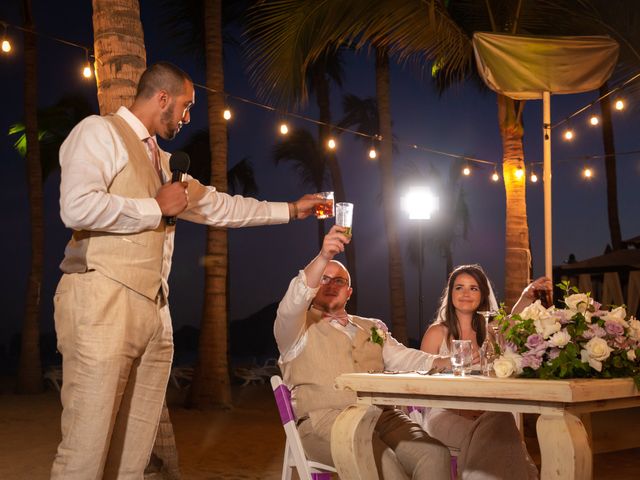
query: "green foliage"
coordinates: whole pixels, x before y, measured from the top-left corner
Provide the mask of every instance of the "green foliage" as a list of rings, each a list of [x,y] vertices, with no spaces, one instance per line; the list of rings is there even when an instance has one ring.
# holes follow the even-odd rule
[[[371,334],[370,341],[374,343],[378,344],[382,347],[384,343],[385,338],[384,335],[380,335],[377,328],[375,327],[371,327]]]

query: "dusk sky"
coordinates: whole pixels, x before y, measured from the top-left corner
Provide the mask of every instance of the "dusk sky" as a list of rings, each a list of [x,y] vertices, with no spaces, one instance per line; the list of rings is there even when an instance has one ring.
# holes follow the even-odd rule
[[[397,175],[416,167],[425,172],[429,161],[447,176],[451,158],[405,147],[411,143],[437,150],[497,162],[501,172],[501,142],[497,124],[496,94],[471,83],[438,96],[433,86],[417,72],[393,66],[391,81],[394,133],[400,145],[394,159]],[[12,149],[13,138],[6,135],[11,124],[23,120],[23,81],[24,65],[22,33],[10,26],[8,32],[14,47],[10,55],[0,55],[0,90],[2,97],[0,149],[5,184],[0,193],[4,214],[0,248],[6,260],[0,298],[4,310],[0,322],[0,349],[7,348],[12,336],[20,331],[29,265],[29,225],[24,160]],[[587,182],[580,176],[585,156],[602,154],[601,131],[588,125],[588,111],[571,121],[577,137],[570,145],[562,140],[560,129],[553,131],[553,264],[560,264],[572,253],[580,260],[601,254],[610,241],[607,220],[604,169],[600,159],[589,162],[596,176]],[[315,218],[289,225],[230,230],[230,319],[240,319],[281,298],[290,280],[318,251]],[[387,247],[381,210],[378,166],[366,156],[369,145],[345,133],[339,140],[338,154],[349,202],[355,203],[354,238],[357,248],[360,313],[390,322],[387,277]],[[277,118],[271,111],[229,100],[234,116],[229,123],[229,166],[248,156],[255,169],[260,199],[292,201],[311,191],[287,164],[274,166],[271,150],[278,139]],[[472,176],[461,179],[471,218],[468,240],[461,239],[454,245],[454,264],[476,262],[482,264],[496,287],[498,299],[503,299],[504,269],[504,185],[490,180],[494,168],[472,163]],[[183,325],[200,325],[205,228],[179,221],[171,282],[171,304],[175,331]],[[39,106],[49,106],[68,93],[83,93],[95,103],[95,79],[87,81],[80,74],[85,52],[39,36]],[[45,277],[42,293],[42,332],[53,330],[52,299],[60,273],[58,268],[69,234],[59,218],[58,192],[59,174],[55,173],[45,182]],[[52,2],[32,0],[37,31],[92,48],[91,2],[83,1]],[[203,70],[193,58],[177,54],[174,41],[163,29],[151,6],[155,3],[142,0],[141,5],[148,64],[166,59],[185,69],[197,83],[204,84]],[[619,206],[623,240],[640,234],[640,217],[637,213],[640,178],[640,156],[618,155]],[[336,124],[341,119],[341,95],[349,92],[362,97],[375,96],[373,61],[364,55],[345,55],[346,78],[342,90],[332,87],[332,113]],[[535,276],[543,274],[543,207],[542,182],[527,185],[528,214]],[[525,108],[525,162],[542,178],[541,101],[529,101]],[[409,335],[417,338],[417,266],[408,260],[407,249],[410,222],[400,213],[401,242],[404,255]],[[431,318],[445,281],[445,266],[437,251],[427,251],[424,270],[425,318]],[[617,152],[640,151],[637,129],[640,110],[633,106],[613,114]],[[228,94],[255,100],[255,93],[247,82],[239,49],[225,50],[225,83]],[[196,87],[196,104],[192,111],[192,124],[183,129],[175,141],[161,144],[167,151],[175,151],[206,124],[206,92]],[[552,96],[552,123],[559,121],[598,97],[595,91],[587,94]],[[18,2],[2,2],[0,19],[14,25],[22,25]],[[302,121],[291,121],[289,126],[304,127],[316,135],[316,125]],[[425,235],[437,225],[437,216],[424,225]],[[304,115],[316,117],[313,98]]]

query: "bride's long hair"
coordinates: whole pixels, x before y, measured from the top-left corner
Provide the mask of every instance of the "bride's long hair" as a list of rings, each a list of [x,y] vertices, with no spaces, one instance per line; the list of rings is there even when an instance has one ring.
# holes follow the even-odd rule
[[[444,324],[448,330],[447,343],[449,345],[452,339],[460,339],[460,328],[459,323],[452,300],[453,287],[458,276],[462,274],[467,274],[474,278],[478,285],[481,293],[481,298],[478,310],[497,310],[498,307],[492,287],[485,273],[480,265],[476,264],[462,265],[455,268],[450,275],[446,286],[442,294],[441,299],[440,306],[437,311],[435,324]],[[476,334],[476,341],[479,346],[483,343],[486,336],[484,318],[476,312],[472,320],[472,327]]]

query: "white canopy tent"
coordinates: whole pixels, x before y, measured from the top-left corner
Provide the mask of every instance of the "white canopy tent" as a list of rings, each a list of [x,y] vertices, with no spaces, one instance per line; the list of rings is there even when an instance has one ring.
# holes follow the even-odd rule
[[[501,94],[518,100],[543,99],[543,129],[544,163],[543,171],[544,191],[545,261],[545,275],[552,279],[551,145],[550,94],[581,93],[599,88],[610,76],[617,62],[619,48],[617,42],[607,36],[563,37],[513,35],[478,32],[473,35],[473,45],[478,71],[489,88]]]

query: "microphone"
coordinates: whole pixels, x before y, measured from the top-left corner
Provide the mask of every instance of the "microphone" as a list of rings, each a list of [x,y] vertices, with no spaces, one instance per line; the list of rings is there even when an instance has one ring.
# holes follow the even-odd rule
[[[179,182],[183,181],[184,176],[188,170],[190,165],[190,158],[188,154],[181,151],[177,151],[172,154],[169,162],[172,173],[172,178],[171,183]],[[172,216],[170,217],[165,217],[166,223],[168,225],[176,225],[176,216]]]

